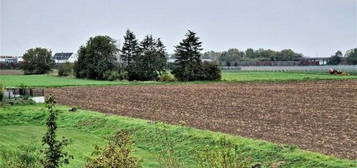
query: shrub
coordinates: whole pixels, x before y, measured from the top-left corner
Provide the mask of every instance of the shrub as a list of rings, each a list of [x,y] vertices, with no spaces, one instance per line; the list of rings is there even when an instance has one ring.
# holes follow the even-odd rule
[[[36,168],[41,167],[40,164],[40,157],[39,150],[37,147],[33,146],[20,146],[14,151],[0,151],[0,157],[4,162],[0,163],[0,167],[11,168]]]
[[[196,159],[198,163],[198,167],[204,168],[208,167],[217,168],[249,168],[251,167],[249,161],[248,163],[248,159],[244,159],[240,153],[238,149],[239,149],[239,147],[226,139],[227,138],[221,138],[217,143],[216,141],[213,147],[209,146],[203,149],[198,149],[196,155]]]
[[[68,76],[72,74],[73,69],[73,65],[69,63],[63,63],[65,64],[60,64],[58,68],[58,76]]]
[[[213,63],[205,62],[202,64],[202,73],[201,80],[220,80],[221,78],[221,71],[217,64]]]
[[[178,80],[176,79],[175,76],[168,72],[165,72],[161,74],[158,80],[158,81],[163,82],[174,82]]]
[[[113,167],[118,168],[136,168],[141,167],[139,164],[138,159],[132,155],[133,142],[131,140],[131,136],[129,132],[127,131],[118,131],[114,136],[109,138],[109,142],[103,149],[97,146],[95,152],[91,153],[93,158],[90,158],[85,166],[87,168]]]

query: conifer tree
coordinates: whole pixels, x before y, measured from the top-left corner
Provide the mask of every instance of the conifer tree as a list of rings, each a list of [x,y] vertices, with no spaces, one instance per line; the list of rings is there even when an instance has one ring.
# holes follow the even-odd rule
[[[176,59],[174,68],[172,73],[174,74],[176,78],[180,80],[185,81],[199,80],[201,75],[201,70],[202,66],[201,55],[200,51],[202,51],[202,42],[199,41],[199,37],[193,32],[189,30],[182,42],[178,43],[180,44],[175,47],[175,57]]]
[[[134,57],[138,56],[139,52],[139,46],[138,42],[134,33],[129,30],[127,30],[125,35],[124,38],[124,43],[121,52],[121,58],[124,64],[124,65],[128,66],[135,61],[136,58]]]

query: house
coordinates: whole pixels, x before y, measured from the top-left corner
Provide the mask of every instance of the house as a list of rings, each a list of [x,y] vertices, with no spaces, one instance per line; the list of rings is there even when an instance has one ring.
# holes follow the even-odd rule
[[[55,55],[53,57],[55,61],[55,63],[75,63],[73,62],[77,61],[78,57],[77,54],[71,53],[67,53],[61,52],[63,53],[55,53]]]
[[[18,57],[16,56],[0,56],[0,63],[17,63],[18,61]]]

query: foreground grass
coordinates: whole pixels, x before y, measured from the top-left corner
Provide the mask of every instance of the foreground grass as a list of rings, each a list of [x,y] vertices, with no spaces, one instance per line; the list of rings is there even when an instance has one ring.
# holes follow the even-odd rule
[[[52,87],[75,86],[92,86],[115,85],[141,85],[150,84],[148,85],[157,84],[171,84],[188,83],[186,82],[179,82],[167,83],[152,81],[140,82],[118,81],[104,81],[94,80],[78,79],[71,77],[59,77],[48,75],[0,75],[0,81],[7,87],[14,87],[19,86],[22,84],[32,87]],[[341,75],[332,75],[325,73],[310,73],[288,72],[258,72],[236,71],[223,71],[222,76],[222,82],[272,82],[293,81],[316,80],[334,80],[353,79],[357,79],[357,75],[339,76]],[[197,82],[188,82],[191,83],[209,83],[204,81],[199,81]]]
[[[316,153],[304,151],[292,146],[275,144],[264,141],[254,140],[225,134],[206,131],[181,126],[177,126],[162,124],[156,124],[143,120],[110,115],[106,115],[101,113],[82,110],[75,112],[68,112],[68,107],[60,106],[56,108],[61,111],[58,120],[60,136],[65,136],[70,139],[71,143],[67,150],[75,157],[67,167],[80,167],[84,165],[86,159],[93,149],[93,144],[101,145],[105,144],[105,137],[110,135],[120,129],[124,129],[133,131],[133,139],[135,142],[136,155],[141,159],[144,167],[159,167],[157,156],[169,148],[173,149],[175,158],[187,167],[196,167],[195,157],[195,152],[203,148],[212,147],[215,141],[221,137],[225,137],[229,140],[238,145],[243,157],[251,160],[252,164],[259,163],[266,167],[270,167],[274,163],[282,163],[281,167],[342,167],[357,167],[357,161],[339,159],[332,157]],[[45,130],[46,111],[43,105],[28,105],[26,106],[13,106],[0,108],[0,151],[7,150],[19,150],[16,146],[33,144],[40,146],[40,140]]]

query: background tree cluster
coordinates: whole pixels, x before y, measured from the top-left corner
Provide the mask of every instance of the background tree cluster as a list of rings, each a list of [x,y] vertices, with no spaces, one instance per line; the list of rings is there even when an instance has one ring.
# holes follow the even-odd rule
[[[251,48],[250,48],[245,51],[241,51],[238,49],[234,48],[226,51],[220,52],[209,51],[204,53],[203,58],[212,59],[217,61],[221,64],[219,65],[224,65],[228,66],[238,64],[238,62],[243,61],[294,61],[299,59],[303,57],[303,55],[295,52],[293,50],[289,49],[285,49],[280,51],[276,51],[269,49],[261,49],[255,50]]]
[[[207,62],[203,63],[201,59],[202,55],[200,52],[203,50],[202,46],[202,42],[199,41],[199,37],[194,32],[190,31],[186,35],[185,39],[176,46],[174,57],[176,58],[172,72],[178,80],[184,81],[203,80],[219,80],[221,77],[221,72],[217,64]]]

